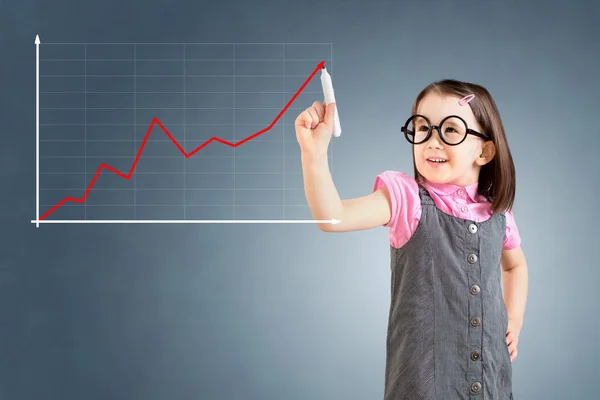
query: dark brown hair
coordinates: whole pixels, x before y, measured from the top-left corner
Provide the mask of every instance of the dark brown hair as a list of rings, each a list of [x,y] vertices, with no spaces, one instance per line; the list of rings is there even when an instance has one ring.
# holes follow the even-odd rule
[[[503,124],[496,105],[490,93],[483,87],[476,84],[450,79],[445,79],[430,84],[421,91],[414,102],[412,114],[416,114],[419,105],[425,96],[431,92],[436,92],[441,95],[449,95],[461,98],[469,94],[475,94],[475,98],[468,103],[471,108],[477,122],[480,126],[483,133],[490,137],[496,147],[496,153],[492,160],[481,168],[479,177],[478,192],[492,202],[492,212],[501,213],[512,208],[514,202],[516,187],[515,169],[511,153],[505,135]],[[414,151],[413,154],[414,177],[419,182],[422,178],[418,172],[414,160]]]

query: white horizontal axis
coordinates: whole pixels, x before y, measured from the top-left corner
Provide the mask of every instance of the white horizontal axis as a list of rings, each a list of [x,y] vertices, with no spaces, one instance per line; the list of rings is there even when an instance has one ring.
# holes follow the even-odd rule
[[[342,221],[336,219],[324,220],[256,220],[248,219],[250,220],[32,220],[31,223],[40,224],[282,224],[305,223],[322,223],[337,224]]]

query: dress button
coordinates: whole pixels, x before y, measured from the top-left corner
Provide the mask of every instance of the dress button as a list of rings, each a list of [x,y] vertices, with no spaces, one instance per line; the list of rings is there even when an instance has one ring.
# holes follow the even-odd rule
[[[481,321],[479,317],[475,317],[471,318],[471,326],[476,327],[480,325],[481,323]]]
[[[471,254],[469,255],[468,255],[467,259],[469,263],[474,264],[476,261],[477,263],[477,255],[475,254]]]
[[[471,386],[471,391],[476,393],[480,391],[482,387],[482,384],[479,382],[474,382]]]
[[[468,210],[469,209],[465,206],[462,206],[461,209],[462,212],[467,212]]]
[[[480,293],[480,288],[477,284],[473,284],[470,288],[470,293],[474,295]]]
[[[475,361],[479,360],[481,356],[480,352],[476,350],[471,353],[471,358],[474,362]]]
[[[470,224],[468,228],[470,233],[476,233],[478,229],[476,225],[474,224]]]
[[[458,192],[458,194],[462,196],[463,194],[464,196],[464,190],[463,189],[459,189]]]

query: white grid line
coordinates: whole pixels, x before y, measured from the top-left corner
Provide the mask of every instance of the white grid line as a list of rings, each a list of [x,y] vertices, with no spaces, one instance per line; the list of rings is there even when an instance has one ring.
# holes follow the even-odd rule
[[[228,155],[220,156],[198,155],[194,154],[193,158],[235,158],[258,159],[278,159],[282,156],[236,156]],[[89,158],[96,159],[100,158],[113,159],[131,159],[131,156],[100,155],[101,156],[87,156],[88,160]],[[41,156],[40,159],[81,159],[86,158],[85,156]],[[175,156],[158,156],[144,155],[144,158],[161,159],[180,159],[183,155]],[[300,156],[296,156],[292,157],[288,156],[288,159],[300,159]]]
[[[135,108],[129,107],[98,107],[94,108],[74,107],[43,107],[39,109],[46,110],[85,110],[83,109],[92,110],[163,110],[233,110],[281,110],[280,107],[214,107],[190,107],[186,108],[176,107],[139,107]],[[288,107],[288,110],[301,110],[301,108]]]
[[[134,113],[133,120],[134,124],[133,129],[133,155],[135,158],[137,151],[137,104],[136,97],[137,99],[136,91],[137,81],[136,74],[137,76],[136,61],[137,51],[135,43],[133,46],[133,56],[134,62],[133,69],[134,73],[133,86],[134,95],[133,93]],[[136,178],[134,173],[132,177],[133,179],[133,206],[134,204],[133,213],[133,220],[137,219],[136,214],[136,210],[135,206],[137,202],[136,191]]]
[[[151,123],[140,123],[136,124],[124,123],[88,123],[87,126],[134,126],[132,125],[149,127]],[[187,126],[229,126],[232,124],[226,123],[188,123]],[[83,123],[45,123],[39,125],[43,126],[83,126]],[[264,127],[264,124],[256,123],[237,123],[236,126],[260,126]],[[184,124],[178,123],[169,123],[164,124],[170,126],[181,126]],[[289,126],[290,124],[284,124]]]
[[[71,143],[80,142],[85,142],[81,139],[44,139],[39,142],[67,142]],[[87,142],[130,142],[130,140],[126,139],[88,139]],[[156,139],[148,138],[147,142],[165,142],[172,143],[171,139]],[[187,139],[187,142],[190,143],[197,142],[202,143],[209,139],[208,137],[205,139]],[[261,139],[259,143],[272,142],[280,142],[283,140],[277,139]],[[136,140],[136,144],[138,142],[140,143],[144,140]],[[226,140],[228,139],[222,138],[220,138]]]
[[[159,46],[164,45],[184,45],[193,46],[198,45],[202,46],[207,45],[239,45],[243,46],[264,45],[280,45],[282,42],[265,42],[261,43],[257,42],[250,43],[238,42],[220,42],[222,43],[215,42],[211,43],[207,42],[151,42],[146,43],[142,42],[98,42],[94,43],[90,42],[47,42],[49,43],[44,42],[44,45],[91,45],[89,46],[98,45],[135,45],[140,46],[151,45],[155,45]],[[289,45],[333,45],[329,42],[314,42],[310,43],[298,42],[286,43]]]
[[[159,207],[183,207],[183,205],[179,203],[180,204],[138,204],[134,206],[130,204],[91,204],[87,206],[91,207]],[[277,207],[279,204],[237,204],[233,205],[215,204],[188,204],[187,207],[229,207],[233,208],[240,207]],[[285,207],[308,207],[308,204],[289,204]],[[80,207],[83,205],[79,204],[66,203],[61,206],[70,207]],[[42,204],[42,206],[47,207],[52,207],[56,204]]]
[[[85,107],[84,116],[84,153],[85,157],[84,166],[84,170],[87,171],[87,76],[84,80],[84,109]],[[84,47],[84,59],[86,60],[84,63],[84,75],[87,75],[87,46],[86,44]],[[84,188],[86,188],[88,184],[87,179],[87,173],[84,178]],[[86,204],[84,216],[84,219],[87,219],[87,204]]]
[[[195,154],[192,158],[220,158],[224,159],[229,158],[235,158],[258,159],[279,159],[283,157],[279,156],[245,156],[235,155],[237,156],[230,155],[216,156]],[[100,155],[98,156],[87,156],[88,160],[89,158],[96,159],[100,158],[115,159],[131,159],[131,156]],[[87,158],[84,156],[42,156],[39,158],[46,159],[80,159]],[[160,156],[144,155],[143,158],[162,159],[180,159],[183,155],[173,156]],[[288,159],[300,159],[300,156],[288,156]]]
[[[74,175],[85,174],[85,172],[80,172],[66,171],[62,172],[58,171],[56,172],[40,172],[41,175]],[[237,175],[277,175],[282,174],[282,172],[236,172]],[[193,175],[233,175],[233,172],[188,172],[188,174]],[[140,171],[135,174],[142,175],[180,175],[180,172],[142,172]],[[302,175],[302,172],[286,172],[287,175]]]
[[[233,111],[232,109],[233,117],[233,143],[236,143],[236,96],[236,76],[235,78],[236,70],[236,46],[234,43],[233,48],[233,72],[234,76],[233,81]],[[236,153],[236,147],[233,147],[233,190],[233,202],[234,206],[232,210],[234,220],[236,217],[235,209],[236,199],[236,194],[235,190],[236,186],[236,161],[235,157]]]
[[[229,91],[187,91],[187,94],[230,94],[234,93],[243,94],[295,94],[291,92],[286,93],[279,91],[239,91],[235,92]],[[87,91],[87,94],[157,94],[181,94],[181,91],[143,91],[139,92],[119,91]],[[82,94],[85,92],[75,91],[41,91],[40,94]],[[302,94],[322,94],[322,92],[303,91]]]
[[[198,75],[188,74],[187,77],[195,77],[218,78],[264,78],[262,77],[271,78],[279,78],[283,75],[274,75],[270,74],[260,75],[237,75],[233,74],[231,75],[227,74],[221,75]],[[185,75],[173,74],[147,74],[139,75],[138,73],[138,78],[168,78],[172,77],[179,78],[185,78]],[[94,75],[87,75],[88,78],[131,78],[135,75],[129,74],[123,74],[101,75],[96,74]],[[77,78],[86,77],[86,75],[65,74],[59,75],[54,75],[40,75],[40,77],[47,78]],[[306,75],[288,75],[288,77],[306,78]]]
[[[186,95],[186,80],[187,82],[186,73],[186,46],[184,43],[183,48],[183,73],[184,77],[183,82],[183,125],[184,143],[183,148],[187,153],[186,126]],[[183,171],[184,175],[183,180],[183,186],[184,190],[183,197],[183,202],[184,206],[183,211],[183,220],[187,219],[186,216],[186,197],[187,173],[186,164],[187,158],[183,157]]]
[[[281,188],[235,188],[237,189],[229,188],[190,188],[189,191],[258,191],[281,191]],[[183,188],[138,188],[137,191],[183,191]],[[82,189],[74,187],[72,188],[47,188],[39,189],[42,191],[77,191]],[[96,188],[94,187],[93,191],[130,191],[130,188]],[[287,188],[286,191],[303,191],[303,188]]]
[[[159,62],[163,61],[176,62],[184,61],[184,59],[174,58],[159,58],[155,59],[147,58],[139,58],[135,59],[123,58],[121,59],[117,58],[88,58],[88,62],[96,61],[103,62],[111,62],[115,61],[122,62],[128,61],[129,62],[134,61],[139,63],[143,61],[154,62]],[[83,59],[73,58],[45,58],[39,60],[44,61],[55,61],[68,62],[83,61]],[[244,58],[242,62],[250,61],[265,62],[263,61],[274,62],[279,62],[283,60],[276,58],[264,58],[248,59]],[[233,61],[229,58],[204,59],[202,58],[197,59],[191,58],[186,58],[187,61]],[[317,59],[293,59],[288,58],[287,61],[304,62],[317,62]],[[327,61],[330,59],[319,59]]]
[[[282,154],[283,158],[282,163],[282,171],[283,169],[282,177],[283,193],[282,206],[282,211],[283,215],[282,218],[285,219],[285,205],[286,201],[285,192],[285,170],[286,172],[285,165],[285,126],[286,125],[282,124]],[[286,72],[285,67],[285,44],[282,44],[283,60],[282,64],[283,70],[283,82],[282,101],[282,105],[285,106],[285,95],[284,97],[285,89]],[[282,117],[285,118],[285,116]]]
[[[330,167],[329,165],[330,170],[330,174],[333,175],[333,147],[330,142],[329,148],[330,152],[329,161]],[[331,71],[331,75],[332,73],[335,78],[335,75],[333,69],[333,51],[331,43],[330,46],[330,57]],[[337,108],[337,103],[336,106]]]

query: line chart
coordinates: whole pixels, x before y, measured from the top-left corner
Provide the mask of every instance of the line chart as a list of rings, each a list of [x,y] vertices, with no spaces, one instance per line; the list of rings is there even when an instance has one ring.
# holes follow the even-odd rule
[[[185,159],[189,159],[213,142],[221,144],[235,149],[265,133],[271,130],[324,65],[325,59],[318,63],[310,74],[274,118],[267,126],[244,138],[237,141],[224,139],[217,136],[212,136],[187,153],[186,150],[169,130],[158,117],[153,117],[148,127],[131,166],[127,172],[123,172],[107,163],[101,163],[87,186],[84,194],[80,197],[66,196],[40,216],[39,190],[39,125],[39,79],[40,75],[39,66],[39,49],[40,41],[38,36],[35,41],[36,47],[36,219],[30,221],[38,226],[42,223],[183,223],[330,223],[335,224],[341,222],[335,219],[329,220],[321,220],[259,219],[243,220],[237,219],[229,220],[207,219],[173,220],[169,219],[161,220],[136,219],[132,220],[116,220],[112,219],[104,220],[80,220],[48,219],[49,216],[68,203],[84,204],[94,186],[104,170],[128,181],[132,178],[143,152],[154,129],[158,127],[169,140],[165,140],[171,143]]]

